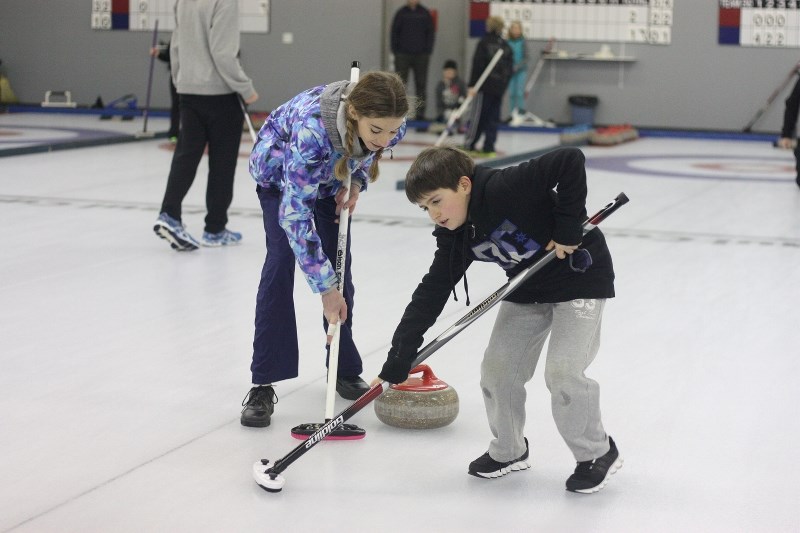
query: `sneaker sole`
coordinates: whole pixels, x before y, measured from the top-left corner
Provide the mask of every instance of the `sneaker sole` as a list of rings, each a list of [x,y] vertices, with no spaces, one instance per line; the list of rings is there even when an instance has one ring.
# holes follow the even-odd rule
[[[532,468],[528,460],[516,462],[508,466],[496,471],[487,473],[468,471],[468,474],[481,478],[490,479],[498,478],[512,472],[526,470]]]
[[[345,391],[343,392],[337,389],[337,393],[341,398],[346,400],[353,401],[357,400],[367,392],[370,390],[366,389],[362,391]]]
[[[157,223],[153,228],[154,233],[159,237],[169,242],[172,248],[178,251],[192,251],[198,249],[196,245],[190,242],[180,238],[172,232],[165,226]]]
[[[610,480],[610,477],[622,468],[624,462],[622,457],[618,457],[614,463],[609,469],[606,475],[601,483],[594,487],[585,489],[581,489],[571,490],[571,492],[579,493],[584,494],[591,494],[596,493],[603,489],[607,484]]]
[[[241,244],[241,241],[225,242],[226,243],[220,242],[214,242],[203,240],[201,240],[201,245],[205,247],[214,247],[233,246]]]
[[[269,426],[271,422],[270,417],[265,420],[250,420],[240,419],[241,425],[247,427],[256,427],[260,428]]]

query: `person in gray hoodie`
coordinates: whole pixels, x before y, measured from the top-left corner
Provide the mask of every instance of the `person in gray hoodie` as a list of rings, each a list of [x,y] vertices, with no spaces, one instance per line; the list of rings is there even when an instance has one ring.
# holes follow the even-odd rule
[[[181,215],[182,203],[194,180],[198,166],[207,144],[209,169],[206,196],[207,212],[202,240],[204,246],[222,246],[240,243],[241,234],[227,229],[227,211],[232,201],[234,177],[242,133],[244,117],[239,98],[249,105],[258,99],[258,93],[239,63],[239,19],[238,2],[227,0],[177,0],[175,7],[176,24],[170,44],[171,74],[179,96],[181,134],[178,139],[159,216],[153,228],[155,233],[178,251],[197,250],[201,243],[189,234],[182,222]]]

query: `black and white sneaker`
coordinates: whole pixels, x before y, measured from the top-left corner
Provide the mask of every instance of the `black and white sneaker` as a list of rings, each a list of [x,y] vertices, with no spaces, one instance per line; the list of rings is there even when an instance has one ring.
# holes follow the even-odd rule
[[[578,462],[575,471],[568,479],[566,483],[566,488],[568,491],[587,494],[598,492],[608,483],[609,477],[622,467],[623,461],[612,438],[609,436],[610,450],[604,455],[591,461]]]
[[[511,461],[503,462],[495,461],[487,452],[477,459],[469,464],[468,474],[483,478],[497,478],[511,472],[529,469],[531,464],[528,462],[529,450],[527,438],[525,439],[526,450],[522,456]]]

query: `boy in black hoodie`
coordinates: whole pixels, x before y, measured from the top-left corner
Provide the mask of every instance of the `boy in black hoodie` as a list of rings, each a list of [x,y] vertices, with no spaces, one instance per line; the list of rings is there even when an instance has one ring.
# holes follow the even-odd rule
[[[465,271],[474,260],[498,263],[511,279],[554,247],[558,257],[502,301],[481,368],[481,383],[489,424],[494,437],[487,452],[470,464],[468,474],[490,479],[528,468],[529,445],[524,435],[526,384],[531,379],[546,339],[550,336],[545,373],[554,420],[561,435],[577,460],[577,468],[567,481],[566,490],[585,493],[598,492],[622,463],[616,447],[602,425],[599,404],[599,384],[583,375],[599,349],[601,316],[606,299],[614,296],[614,273],[610,254],[600,229],[582,235],[587,189],[583,154],[576,148],[559,149],[519,165],[500,170],[476,166],[469,156],[454,147],[428,148],[417,157],[406,177],[406,193],[410,201],[422,207],[436,224],[437,250],[429,270],[415,291],[393,336],[390,352],[378,379],[398,384],[406,379],[426,331],[434,324],[461,276],[467,291]]]

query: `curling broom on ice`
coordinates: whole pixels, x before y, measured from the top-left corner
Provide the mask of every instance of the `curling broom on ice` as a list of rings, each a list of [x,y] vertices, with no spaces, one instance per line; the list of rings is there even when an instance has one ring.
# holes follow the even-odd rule
[[[373,386],[363,395],[347,408],[335,416],[286,455],[273,463],[268,458],[257,461],[253,466],[253,475],[256,482],[260,487],[269,492],[281,492],[286,479],[280,474],[295,461],[319,443],[346,421],[379,396],[391,385],[385,381]],[[468,313],[419,351],[411,367],[417,366],[459,333],[515,290],[524,282],[555,258],[555,248],[526,269],[518,274],[479,304],[471,309]],[[615,199],[583,223],[583,234],[590,232],[599,224],[628,201],[627,195],[620,193]]]
[[[333,336],[330,344],[328,368],[325,419],[325,423],[307,423],[298,425],[291,430],[291,436],[300,439],[305,439],[330,422],[333,418],[335,399],[335,393],[338,368],[341,323],[329,324],[328,334]],[[347,251],[347,244],[349,220],[349,208],[343,208],[339,216],[339,226],[337,240],[337,251],[335,265],[338,289],[343,293]],[[329,432],[326,437],[333,440],[353,440],[365,438],[365,430],[351,424],[343,424]],[[358,61],[354,61],[351,67],[350,82],[358,82],[360,73],[360,66]],[[351,180],[349,175],[341,186],[346,190],[343,201],[346,205],[350,194]]]

